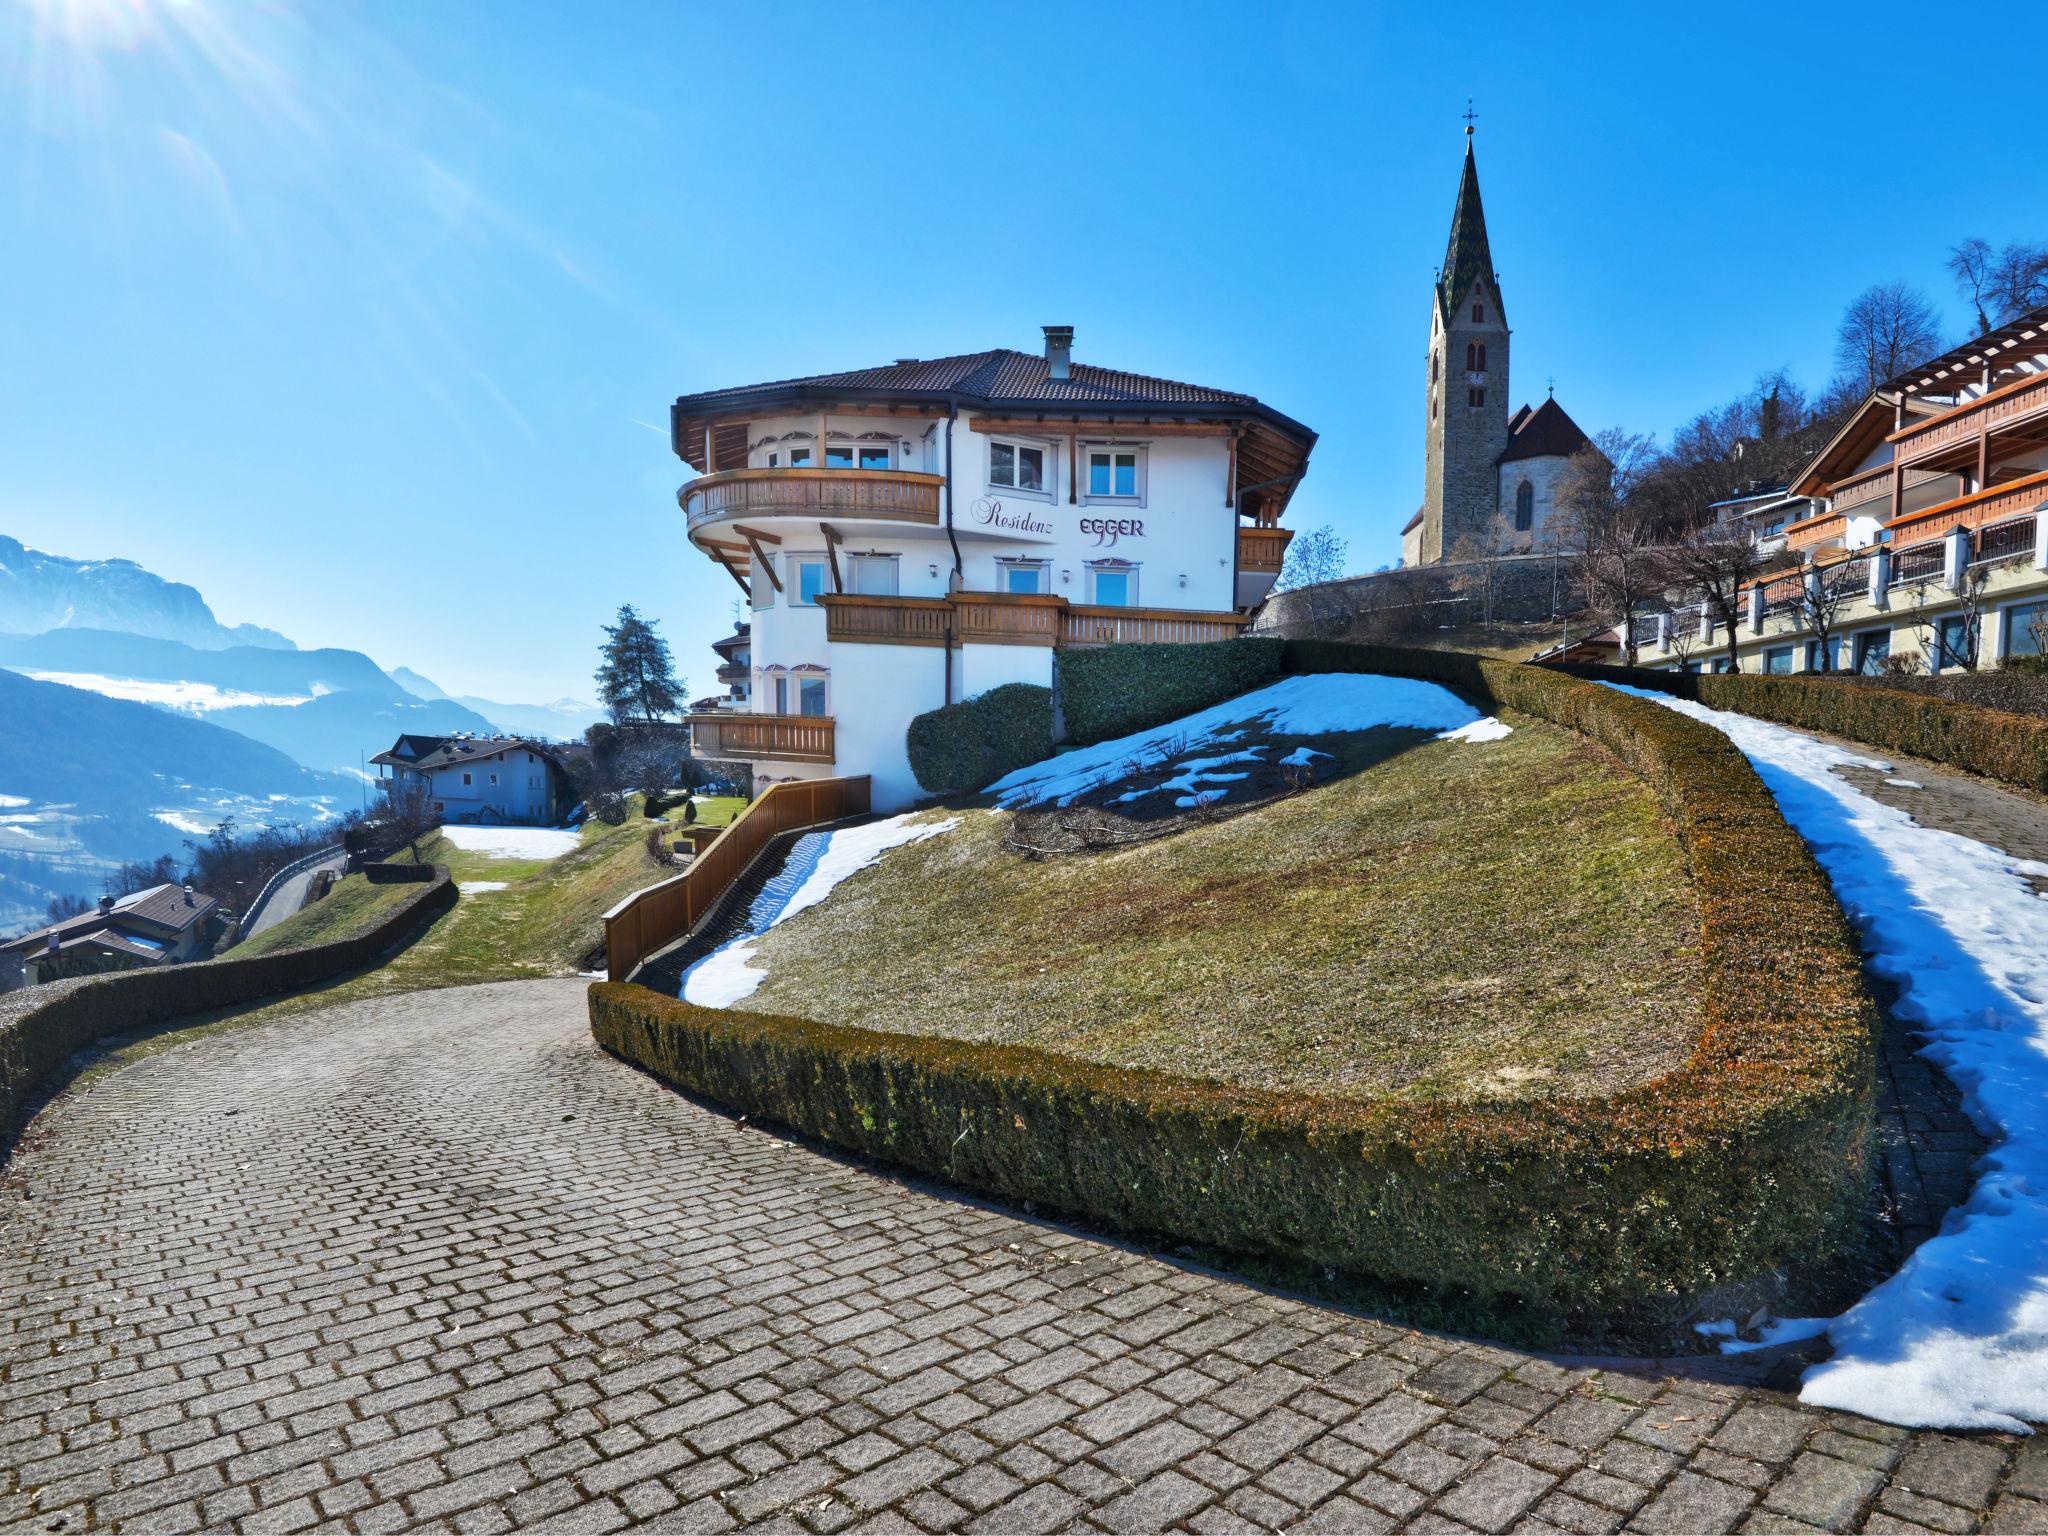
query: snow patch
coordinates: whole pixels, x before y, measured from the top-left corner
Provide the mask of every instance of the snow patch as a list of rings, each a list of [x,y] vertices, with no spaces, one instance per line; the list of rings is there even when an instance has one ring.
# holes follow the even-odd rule
[[[1884,781],[1887,786],[1910,789],[1921,789],[1925,787],[1921,782],[1900,778],[1886,778]]]
[[[499,891],[509,888],[507,883],[499,881],[462,881],[457,883],[459,894],[467,896]]]
[[[680,995],[684,1001],[704,1007],[727,1007],[751,994],[768,973],[750,964],[760,935],[821,901],[844,879],[878,861],[888,850],[943,834],[959,825],[959,818],[913,824],[910,813],[856,827],[806,835],[794,845],[780,873],[765,885],[749,910],[744,932],[692,965],[683,975]]]
[[[440,827],[441,834],[455,847],[495,858],[520,859],[554,859],[579,847],[581,834],[574,829],[450,824]]]
[[[129,679],[98,674],[51,671],[31,671],[24,674],[36,680],[64,685],[119,699],[154,704],[179,711],[197,713],[248,706],[297,706],[309,702],[314,695],[270,695],[235,689],[225,689],[203,682]]]
[[[1834,771],[1845,766],[1891,767],[1779,726],[1628,688],[1723,731],[1746,755],[1829,876],[1867,951],[1871,968],[1901,988],[1894,1010],[1926,1034],[1924,1050],[1963,1091],[1965,1110],[1994,1145],[1978,1163],[1976,1187],[1898,1270],[1827,1327],[1835,1355],[1805,1373],[1802,1400],[1904,1425],[2028,1432],[2028,1422],[2048,1422],[2048,913],[2026,877],[2039,866],[1967,837],[1918,825],[1909,814],[1864,794]]]
[[[1456,729],[1440,732],[1438,736],[1440,740],[1477,743],[1501,740],[1512,733],[1512,728],[1497,718],[1488,716]]]
[[[151,813],[154,818],[178,831],[195,836],[204,836],[210,833],[214,824],[206,822],[186,812],[174,810],[160,810]]]
[[[1739,1354],[1813,1338],[1827,1330],[1834,1319],[1820,1318],[1768,1319],[1758,1328],[1759,1338],[1753,1341],[1740,1338],[1733,1319],[1694,1324],[1696,1331],[1703,1336],[1720,1340],[1719,1349],[1724,1354]]]
[[[1274,735],[1310,736],[1390,726],[1449,733],[1484,723],[1485,717],[1442,686],[1417,680],[1365,674],[1325,673],[1296,676],[1151,729],[1061,755],[1008,774],[991,787],[1000,806],[1009,809],[1052,802],[1068,806],[1099,783],[1120,777],[1126,762],[1170,755],[1175,749],[1225,743],[1245,733],[1236,727],[1253,726]]]
[[[1308,766],[1314,759],[1328,757],[1332,755],[1303,745],[1277,760],[1279,766]]]

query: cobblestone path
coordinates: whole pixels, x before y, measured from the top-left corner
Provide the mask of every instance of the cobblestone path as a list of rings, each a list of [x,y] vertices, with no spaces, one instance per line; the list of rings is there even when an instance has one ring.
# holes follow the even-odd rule
[[[599,1052],[588,1038],[579,983],[529,982],[388,998],[214,1034],[143,1060],[52,1106],[28,1129],[0,1184],[0,1525],[32,1531],[557,1528],[999,1531],[1090,1530],[1578,1531],[2048,1531],[2048,1450],[2021,1439],[1906,1433],[1751,1388],[1634,1370],[1569,1368],[1518,1353],[1384,1326],[855,1169],[703,1110]]]

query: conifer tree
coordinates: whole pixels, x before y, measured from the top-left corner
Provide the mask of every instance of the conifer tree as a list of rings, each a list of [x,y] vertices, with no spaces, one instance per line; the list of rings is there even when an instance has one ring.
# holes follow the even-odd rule
[[[603,626],[606,638],[595,678],[600,700],[615,724],[656,721],[678,712],[685,683],[675,675],[670,649],[652,622],[642,619],[631,605],[621,605],[615,626]]]

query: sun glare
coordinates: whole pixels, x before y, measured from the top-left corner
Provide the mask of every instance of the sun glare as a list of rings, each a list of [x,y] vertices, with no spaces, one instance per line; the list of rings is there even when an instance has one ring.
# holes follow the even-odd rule
[[[92,51],[133,50],[158,33],[163,12],[176,6],[179,0],[20,0],[36,19],[38,34]]]

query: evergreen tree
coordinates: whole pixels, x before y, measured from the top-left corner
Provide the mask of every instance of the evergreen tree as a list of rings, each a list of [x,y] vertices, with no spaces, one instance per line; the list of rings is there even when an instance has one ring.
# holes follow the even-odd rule
[[[651,722],[680,711],[684,682],[675,675],[670,649],[652,622],[641,619],[631,605],[620,606],[617,625],[604,626],[605,642],[595,677],[600,700],[616,725],[632,721]]]

